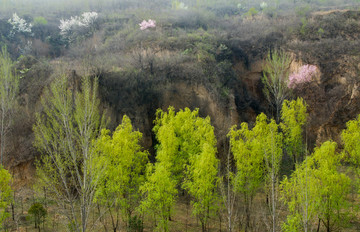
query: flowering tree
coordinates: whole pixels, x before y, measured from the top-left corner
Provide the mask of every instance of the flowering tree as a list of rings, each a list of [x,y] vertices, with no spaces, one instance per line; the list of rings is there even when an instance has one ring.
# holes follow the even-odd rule
[[[140,30],[145,30],[149,28],[155,28],[156,26],[156,22],[155,20],[149,19],[148,21],[144,20],[139,24],[140,28]]]
[[[69,19],[61,19],[59,28],[60,30],[60,34],[66,38],[71,42],[79,33],[83,34],[89,31],[86,30],[84,33],[84,29],[90,28],[95,22],[96,21],[98,17],[98,13],[96,12],[85,12],[80,16],[76,16],[72,17]]]
[[[299,71],[294,73],[290,74],[288,83],[288,87],[292,89],[294,89],[300,84],[306,83],[310,82],[315,75],[319,72],[318,68],[314,65],[308,65],[308,64],[300,67]]]
[[[11,29],[10,35],[12,36],[17,32],[27,34],[27,33],[31,33],[32,24],[28,24],[25,20],[21,18],[15,13],[14,13],[12,17],[8,21],[12,26],[12,31]]]

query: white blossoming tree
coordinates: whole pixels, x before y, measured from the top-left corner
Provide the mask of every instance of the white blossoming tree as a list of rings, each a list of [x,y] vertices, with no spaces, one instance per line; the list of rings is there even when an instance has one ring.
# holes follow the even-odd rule
[[[15,33],[21,33],[25,35],[27,35],[31,34],[31,32],[32,24],[28,24],[25,20],[26,19],[21,18],[16,14],[18,13],[14,13],[12,17],[7,21],[12,25],[12,29],[10,33],[11,36],[15,35]]]
[[[61,19],[59,28],[60,30],[60,34],[70,43],[74,42],[79,36],[86,36],[92,33],[93,26],[98,17],[98,13],[96,12],[85,12],[80,16],[76,16],[72,17],[69,19]]]

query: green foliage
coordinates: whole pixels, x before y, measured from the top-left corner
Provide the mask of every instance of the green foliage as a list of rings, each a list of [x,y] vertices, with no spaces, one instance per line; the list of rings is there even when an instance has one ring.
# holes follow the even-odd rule
[[[346,129],[342,131],[341,136],[342,140],[344,143],[344,154],[347,161],[353,166],[354,166],[357,173],[360,174],[360,168],[359,170],[360,164],[360,115],[358,115],[356,119],[348,121],[346,124]]]
[[[16,105],[17,95],[19,91],[19,77],[14,70],[13,63],[10,57],[10,55],[7,51],[6,47],[2,47],[0,58],[0,165],[4,164],[3,163],[3,158],[5,154],[6,140],[8,134],[13,121],[13,116]]]
[[[249,19],[252,19],[253,17],[254,16],[258,14],[258,11],[253,7],[249,9],[248,12],[247,11],[244,15]]]
[[[115,208],[120,208],[124,217],[124,221],[130,220],[132,214],[139,203],[140,199],[139,189],[145,180],[145,168],[148,161],[148,153],[142,150],[140,143],[143,135],[138,131],[134,131],[130,119],[125,115],[123,118],[122,122],[116,129],[112,136],[110,135],[110,131],[103,129],[100,136],[96,142],[96,149],[100,155],[94,160],[96,165],[100,170],[104,167],[106,168],[101,173],[100,182],[96,192],[96,200],[105,205],[114,205]]]
[[[267,116],[263,113],[257,116],[255,125],[252,130],[248,130],[248,125],[245,123],[242,124],[240,130],[236,131],[233,127],[229,134],[230,138],[231,151],[233,152],[237,170],[235,178],[237,190],[243,194],[246,205],[245,205],[247,213],[247,222],[249,224],[252,201],[257,192],[262,184],[265,183],[266,187],[265,189],[270,197],[269,204],[269,208],[272,218],[272,222],[275,229],[276,225],[277,195],[279,174],[283,151],[282,153],[283,145],[283,137],[279,130],[278,126],[274,120],[268,120]]]
[[[204,143],[202,150],[200,155],[190,158],[190,166],[187,171],[188,171],[187,178],[184,183],[184,187],[194,198],[192,203],[193,207],[193,214],[199,217],[204,231],[210,217],[210,213],[214,211],[215,204],[214,204],[217,200],[216,185],[217,187],[218,160],[216,157],[216,147],[212,146],[208,143]]]
[[[279,131],[279,127],[273,119],[268,122],[266,115],[260,114],[256,120],[256,125],[253,130],[256,136],[259,140],[260,148],[263,152],[264,158],[265,181],[267,194],[270,196],[269,203],[268,201],[270,215],[272,220],[272,231],[276,232],[278,223],[277,218],[278,190],[279,174],[281,162],[283,154],[283,135]]]
[[[290,213],[287,221],[284,225],[285,228],[298,228],[291,231],[308,231],[317,221],[321,221],[327,231],[332,231],[347,225],[349,218],[349,203],[347,197],[350,191],[350,178],[344,174],[337,171],[341,157],[336,152],[337,143],[328,141],[316,148],[311,156],[307,157],[303,163],[297,167],[296,171],[292,174],[290,179],[285,178],[281,185],[282,198],[287,205]]]
[[[47,21],[44,17],[40,16],[36,17],[33,19],[33,25],[47,25],[48,22]]]
[[[143,223],[141,219],[136,215],[135,215],[131,217],[130,216],[128,223],[128,230],[126,231],[131,232],[142,232],[143,230]]]
[[[289,211],[286,222],[282,226],[285,231],[310,231],[311,226],[316,222],[317,216],[316,212],[318,191],[318,181],[315,179],[313,171],[311,167],[311,159],[309,156],[303,163],[297,166],[295,171],[294,171],[289,179],[286,177],[281,183],[280,190],[281,188],[281,197],[283,201],[287,206]]]
[[[155,167],[154,177],[150,176],[151,181],[156,184],[156,182],[152,179],[156,177],[159,168],[163,173],[165,168],[168,173],[171,183],[185,188],[195,200],[192,201],[193,209],[193,213],[198,216],[202,224],[203,231],[205,230],[210,213],[216,196],[215,191],[217,180],[217,169],[218,161],[216,157],[216,141],[214,133],[214,129],[211,125],[209,116],[205,119],[198,116],[198,109],[192,111],[187,108],[176,113],[173,107],[169,107],[168,112],[158,110],[156,114],[155,125],[153,129],[159,142],[157,149],[157,163]],[[170,193],[176,194],[171,191]]]
[[[259,139],[255,133],[256,129],[252,130],[248,129],[248,123],[242,123],[240,129],[236,131],[236,127],[234,127],[229,132],[231,151],[233,153],[236,166],[235,183],[235,187],[236,191],[241,193],[244,199],[246,209],[247,225],[248,226],[250,222],[251,218],[252,207],[253,199],[255,196],[264,180],[264,165],[263,167],[264,158],[263,151]]]
[[[323,28],[319,28],[318,30],[318,34],[321,39],[324,33],[325,32]]]
[[[40,224],[44,221],[47,214],[47,210],[45,209],[41,203],[36,203],[32,204],[28,211],[28,213],[34,217],[35,227],[36,228],[40,228]]]
[[[269,52],[264,64],[262,81],[264,85],[263,91],[267,100],[272,104],[275,109],[275,117],[277,122],[281,121],[280,120],[280,113],[281,107],[285,99],[289,97],[291,93],[287,86],[288,79],[289,75],[289,68],[291,63],[291,59],[289,55],[282,51],[276,51]]]
[[[155,125],[153,130],[159,143],[157,150],[157,154],[156,158],[158,162],[160,162],[169,167],[174,178],[178,184],[183,181],[185,172],[184,171],[184,167],[188,164],[189,160],[193,160],[197,156],[201,154],[205,144],[207,143],[211,146],[216,147],[216,139],[214,133],[214,129],[211,125],[209,117],[203,119],[198,116],[199,113],[197,109],[193,111],[187,108],[176,113],[173,107],[169,107],[168,112],[158,110],[156,114]]]
[[[297,16],[304,17],[308,15],[311,9],[310,6],[306,5],[304,6],[300,6],[296,7],[295,12]]]
[[[158,220],[157,231],[162,231],[166,232],[169,231],[169,227],[168,223],[172,210],[173,205],[175,200],[175,196],[177,192],[176,186],[176,182],[173,178],[168,168],[161,163],[156,163],[155,165],[149,164],[147,170],[147,182],[141,187],[141,191],[144,195],[145,199],[141,205],[141,211],[148,212],[156,216]]]
[[[307,29],[308,21],[306,17],[302,17],[301,20],[302,25],[301,26],[300,31],[301,35],[305,36],[307,32]]]
[[[302,98],[297,98],[297,100],[290,101],[286,100],[283,103],[281,112],[281,116],[282,122],[280,126],[284,134],[284,143],[285,149],[288,155],[293,158],[294,164],[301,161],[305,151],[303,141],[303,128],[306,123],[307,117],[306,104]]]
[[[253,130],[248,130],[248,123],[242,123],[240,129],[236,131],[236,127],[233,127],[229,133],[231,150],[234,156],[236,163],[237,174],[235,178],[236,178],[236,186],[239,192],[240,192],[247,196],[252,197],[255,195],[263,179],[263,172],[264,174],[263,165],[263,152],[261,148],[261,145]]]
[[[7,213],[7,208],[13,200],[12,195],[12,190],[10,186],[11,182],[12,182],[12,178],[9,172],[0,165],[0,230],[2,227],[2,225],[6,218],[10,216],[8,212]]]
[[[77,229],[86,230],[89,211],[91,210],[95,190],[97,186],[101,172],[94,167],[95,150],[93,146],[93,142],[98,135],[103,123],[99,110],[99,100],[97,97],[97,80],[93,81],[86,77],[82,77],[81,88],[82,92],[69,89],[68,78],[64,76],[55,80],[45,92],[42,99],[43,113],[36,116],[36,121],[34,128],[35,139],[34,144],[42,154],[41,159],[37,161],[36,166],[40,184],[48,188],[51,196],[55,200],[63,207],[62,212]],[[80,213],[81,221],[77,218]]]

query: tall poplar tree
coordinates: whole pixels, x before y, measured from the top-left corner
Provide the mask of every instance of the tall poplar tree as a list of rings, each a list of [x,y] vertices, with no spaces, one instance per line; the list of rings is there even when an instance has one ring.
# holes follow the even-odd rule
[[[96,193],[96,200],[107,207],[110,213],[112,223],[113,231],[117,231],[119,227],[119,214],[120,210],[124,222],[129,221],[133,213],[138,206],[141,200],[140,187],[145,181],[145,170],[148,159],[148,152],[144,151],[140,145],[142,137],[142,133],[138,131],[134,131],[130,119],[125,115],[121,123],[111,136],[109,130],[102,129],[101,135],[97,140],[96,145],[96,149],[99,154],[94,160],[98,169],[105,169],[102,173]]]
[[[36,163],[38,176],[41,184],[47,187],[55,200],[69,220],[69,225],[73,230],[85,232],[87,228],[90,211],[92,209],[94,196],[96,188],[99,182],[100,173],[95,172],[94,164],[95,152],[93,142],[99,134],[102,124],[102,118],[99,109],[99,100],[97,96],[97,80],[92,81],[87,77],[83,77],[81,81],[81,92],[75,90],[77,86],[73,86],[71,91],[67,77],[63,76],[55,80],[45,92],[41,100],[43,108],[43,112],[37,115],[37,119],[34,128],[35,140],[34,144],[42,154],[41,159]]]
[[[295,168],[295,164],[302,161],[305,151],[305,147],[303,141],[303,128],[306,123],[307,117],[306,104],[302,98],[298,98],[295,100],[290,101],[284,100],[281,112],[281,116],[282,122],[280,126],[284,134],[284,146],[286,151],[289,156],[293,158],[294,166]]]
[[[242,123],[240,129],[236,131],[236,127],[233,127],[229,133],[231,150],[234,156],[235,163],[236,167],[235,182],[235,189],[243,196],[246,219],[246,226],[245,231],[249,230],[251,225],[251,220],[253,201],[254,198],[264,180],[264,164],[263,166],[264,158],[263,151],[258,137],[256,137],[254,131],[249,129],[247,123]]]
[[[291,57],[284,52],[280,50],[276,50],[269,52],[264,64],[263,69],[263,74],[262,81],[264,85],[263,91],[266,98],[269,102],[275,109],[275,114],[276,122],[280,122],[280,113],[283,102],[290,96],[291,92],[288,87],[287,84],[289,76],[289,70],[291,62]]]
[[[13,63],[5,47],[3,47],[0,56],[0,164],[3,165],[3,158],[5,154],[6,144],[6,137],[8,136],[12,122],[13,124],[14,109],[16,105],[16,99],[19,89],[19,77],[14,70]]]
[[[264,157],[264,171],[267,194],[269,197],[268,202],[268,206],[271,218],[272,230],[273,232],[277,231],[278,225],[278,194],[279,174],[281,162],[283,154],[283,135],[279,131],[278,124],[272,119],[269,121],[265,114],[260,114],[257,118],[255,127],[253,128],[253,132],[255,136],[258,140],[259,145]]]

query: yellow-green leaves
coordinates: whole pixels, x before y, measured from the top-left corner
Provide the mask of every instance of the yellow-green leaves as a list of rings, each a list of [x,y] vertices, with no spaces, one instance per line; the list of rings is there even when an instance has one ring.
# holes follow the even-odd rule
[[[34,127],[35,140],[34,144],[42,154],[41,161],[37,162],[37,173],[39,177],[39,182],[49,189],[49,193],[62,207],[62,212],[71,222],[78,231],[86,231],[87,227],[88,215],[92,207],[94,193],[99,181],[99,174],[94,165],[95,151],[93,142],[97,137],[102,126],[99,108],[100,101],[97,96],[97,79],[91,81],[89,77],[83,77],[81,81],[81,92],[75,90],[76,86],[71,89],[66,75],[55,80],[45,92],[42,98],[43,113],[37,115]]]
[[[169,107],[167,112],[160,110],[157,111],[154,128],[153,130],[159,143],[157,149],[156,163],[153,174],[150,174],[149,180],[146,185],[146,189],[150,189],[147,193],[147,197],[144,203],[146,205],[153,205],[156,200],[150,198],[158,195],[149,191],[159,191],[163,183],[154,180],[159,176],[160,171],[167,175],[165,178],[171,189],[173,185],[185,188],[194,199],[192,203],[193,207],[193,213],[198,216],[204,229],[210,213],[213,203],[216,199],[215,189],[217,182],[217,173],[218,161],[216,157],[216,139],[214,133],[214,129],[211,125],[209,117],[205,118],[199,117],[198,109],[192,111],[187,108],[176,113],[173,107]],[[168,212],[163,211],[167,208],[158,209],[158,215],[164,215]],[[166,196],[169,200],[175,198],[169,194],[174,192],[170,191]],[[171,209],[173,200],[168,201],[168,211]],[[156,204],[151,207],[160,207]],[[164,218],[162,220],[168,219]]]
[[[96,199],[101,203],[112,205],[113,203],[116,208],[120,208],[123,213],[124,218],[128,219],[139,203],[140,199],[139,187],[145,182],[145,168],[148,161],[148,153],[142,149],[140,145],[142,137],[142,134],[138,131],[134,131],[130,119],[125,115],[123,118],[122,123],[117,127],[112,136],[110,136],[110,130],[102,130],[101,135],[96,142],[96,149],[99,155],[94,161],[102,167],[106,167],[102,172],[99,185],[96,192]]]
[[[0,53],[0,165],[4,164],[3,163],[3,158],[5,154],[6,138],[8,134],[13,121],[14,110],[16,106],[17,102],[17,95],[19,91],[19,77],[14,70],[14,65],[11,59],[9,54],[6,49],[6,47],[3,47]]]
[[[290,157],[293,157],[294,163],[301,161],[303,157],[305,149],[303,142],[303,128],[307,119],[306,104],[301,97],[296,100],[290,101],[286,100],[284,101],[281,112],[281,120],[282,118],[281,128],[284,134],[284,141],[285,149],[287,153]]]
[[[315,223],[320,220],[328,231],[344,226],[349,218],[348,204],[347,196],[350,191],[350,179],[344,174],[337,171],[340,164],[340,156],[336,151],[337,143],[328,141],[316,148],[311,156],[307,157],[303,163],[296,168],[290,179],[285,178],[281,185],[281,192],[283,201],[287,204],[290,213],[283,228],[298,228],[291,231],[311,231],[311,226]]]
[[[345,158],[356,168],[354,169],[358,171],[360,167],[360,115],[358,115],[357,119],[352,120],[346,123],[347,128],[341,132],[341,137],[344,143],[344,146]]]
[[[9,172],[0,165],[0,229],[2,228],[2,224],[4,221],[9,215],[9,213],[5,211],[12,201],[13,200],[12,195],[12,190],[10,186],[12,179],[12,178]]]

